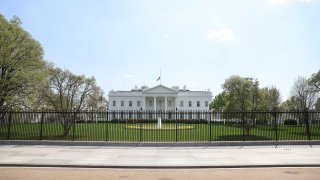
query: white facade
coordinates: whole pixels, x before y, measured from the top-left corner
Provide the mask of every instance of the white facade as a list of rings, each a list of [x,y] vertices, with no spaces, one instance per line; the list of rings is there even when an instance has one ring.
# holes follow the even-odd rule
[[[150,88],[145,87],[145,86],[140,89],[136,88],[130,91],[110,91],[108,97],[109,95],[109,110],[144,110],[163,111],[184,110],[192,110],[196,111],[201,110],[209,110],[209,105],[212,99],[212,93],[209,91],[190,91],[185,88],[179,90],[179,87],[176,86],[172,88],[167,87],[162,85],[160,85]]]

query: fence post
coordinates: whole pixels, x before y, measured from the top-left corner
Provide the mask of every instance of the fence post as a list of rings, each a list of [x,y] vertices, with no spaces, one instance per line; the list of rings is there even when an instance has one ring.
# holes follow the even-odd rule
[[[40,135],[39,139],[42,140],[43,136],[43,124],[44,118],[44,114],[45,113],[41,112],[41,120],[40,124],[41,122],[40,127]]]
[[[309,141],[311,140],[310,127],[308,114],[309,114],[308,110],[305,110],[304,114],[305,112],[304,116],[305,115],[304,117],[306,125],[307,136]]]
[[[73,136],[72,141],[76,140],[75,139],[75,134],[76,120],[76,112],[74,112],[73,125]]]
[[[7,139],[8,141],[10,138],[10,133],[11,127],[12,119],[11,115],[12,117],[12,113],[10,110],[9,115],[9,122],[8,126]]]
[[[242,129],[242,140],[245,141],[245,123],[244,116],[244,112],[241,113]]]
[[[109,125],[109,110],[107,107],[106,118],[106,133],[105,131],[106,135],[106,141],[108,141],[108,137]]]
[[[142,121],[143,121],[141,118],[139,125],[140,128],[138,129],[140,129],[139,134],[140,134],[139,138],[139,142],[142,142]],[[142,113],[141,109],[140,112]]]
[[[175,114],[176,128],[176,142],[178,142],[178,124],[177,113],[177,109],[176,107]]]
[[[206,112],[209,114],[209,140],[211,143],[212,139],[211,126],[211,111],[210,110]]]
[[[275,131],[276,141],[278,141],[278,128],[277,117],[277,113],[275,110],[274,115],[275,127]]]

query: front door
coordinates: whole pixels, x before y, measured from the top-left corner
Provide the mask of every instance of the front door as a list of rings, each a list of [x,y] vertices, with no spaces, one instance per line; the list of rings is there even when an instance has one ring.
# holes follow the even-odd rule
[[[159,106],[158,110],[162,111],[163,109],[162,105],[163,107],[163,103],[160,99],[159,104],[158,108]]]

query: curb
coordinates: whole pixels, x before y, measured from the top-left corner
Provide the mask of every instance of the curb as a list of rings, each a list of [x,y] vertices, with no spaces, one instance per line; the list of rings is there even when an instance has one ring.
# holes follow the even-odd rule
[[[0,168],[3,167],[43,167],[64,168],[107,168],[128,169],[194,169],[215,168],[275,168],[296,167],[320,167],[320,164],[294,164],[274,165],[245,165],[218,165],[198,166],[133,166],[127,165],[123,166],[107,165],[67,165],[37,164],[0,164]]]
[[[320,141],[263,141],[254,141],[220,142],[105,142],[83,141],[58,141],[36,140],[0,140],[0,145],[41,145],[64,146],[113,146],[126,147],[124,146],[131,147],[188,147],[211,146],[269,146],[292,145],[310,145],[308,146],[316,145],[320,145]]]

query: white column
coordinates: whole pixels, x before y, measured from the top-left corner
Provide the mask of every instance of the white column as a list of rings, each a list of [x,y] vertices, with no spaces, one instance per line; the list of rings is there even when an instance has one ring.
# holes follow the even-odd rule
[[[156,111],[156,97],[154,97],[154,111]]]
[[[146,97],[143,97],[142,100],[142,110],[145,110],[146,109],[146,105],[145,107],[146,102],[144,101],[146,101]]]
[[[164,97],[165,101],[164,107],[165,105],[164,110],[167,111],[167,97]]]
[[[177,97],[175,97],[175,109],[174,109],[175,111],[177,107],[178,109],[178,104]]]

